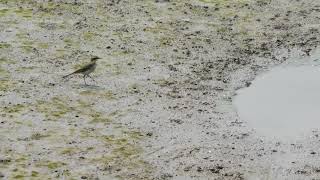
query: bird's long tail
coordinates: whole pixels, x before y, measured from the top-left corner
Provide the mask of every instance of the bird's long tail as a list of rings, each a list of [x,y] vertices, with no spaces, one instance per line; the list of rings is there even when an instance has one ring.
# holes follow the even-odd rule
[[[75,73],[71,73],[62,77],[64,78],[64,79],[74,74]]]

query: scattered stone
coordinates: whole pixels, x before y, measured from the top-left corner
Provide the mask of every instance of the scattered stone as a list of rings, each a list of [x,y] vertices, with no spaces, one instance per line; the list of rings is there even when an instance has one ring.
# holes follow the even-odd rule
[[[182,124],[184,122],[180,119],[170,119],[170,122],[173,122],[178,124]]]

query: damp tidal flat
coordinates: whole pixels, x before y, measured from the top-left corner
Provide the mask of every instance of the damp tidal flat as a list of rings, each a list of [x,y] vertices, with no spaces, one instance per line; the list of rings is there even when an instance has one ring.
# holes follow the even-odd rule
[[[304,57],[311,57],[319,43],[319,2],[312,0],[297,1],[285,0],[148,0],[107,0],[48,1],[40,0],[0,0],[0,174],[0,179],[153,179],[221,179],[226,180],[258,178],[263,179],[315,179],[319,178],[320,166],[317,157],[319,153],[319,131],[313,128],[308,136],[302,141],[281,141],[265,138],[237,111],[232,100],[238,89],[255,87],[253,80],[263,75],[266,69],[286,64],[293,64],[293,54],[298,61],[306,61]],[[62,78],[90,61],[91,56],[101,57],[91,79],[85,85],[81,75],[76,75],[68,80]],[[312,108],[308,105],[299,108]]]

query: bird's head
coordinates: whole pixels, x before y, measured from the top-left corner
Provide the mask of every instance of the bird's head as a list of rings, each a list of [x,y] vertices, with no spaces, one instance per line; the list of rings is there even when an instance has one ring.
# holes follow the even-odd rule
[[[96,62],[98,59],[102,59],[100,58],[101,57],[95,56],[91,58],[91,62]]]

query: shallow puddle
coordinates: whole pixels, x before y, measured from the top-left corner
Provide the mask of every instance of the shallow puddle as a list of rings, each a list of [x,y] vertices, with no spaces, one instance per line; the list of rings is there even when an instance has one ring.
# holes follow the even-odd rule
[[[320,66],[310,65],[298,65],[296,66],[282,66],[275,68],[270,71],[259,76],[253,81],[250,87],[239,90],[233,101],[236,108],[241,119],[245,121],[259,134],[267,137],[278,138],[286,138],[294,139],[308,135],[311,135],[312,130],[320,129]]]

